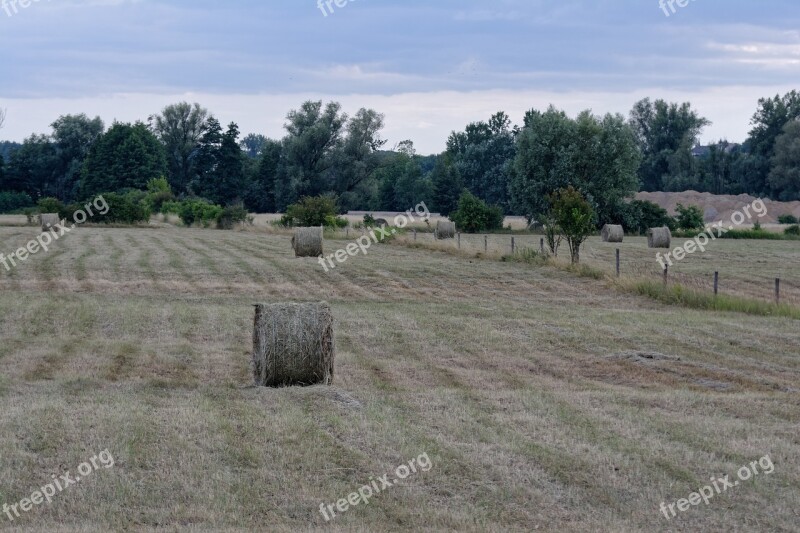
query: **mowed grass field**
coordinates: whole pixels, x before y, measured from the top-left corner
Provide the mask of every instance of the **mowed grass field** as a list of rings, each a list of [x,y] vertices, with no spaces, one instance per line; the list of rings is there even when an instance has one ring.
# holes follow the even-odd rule
[[[25,531],[213,531],[396,530],[505,531],[796,531],[800,516],[800,334],[797,320],[698,311],[662,305],[553,268],[478,259],[394,245],[377,245],[326,274],[314,259],[294,259],[287,236],[181,228],[115,229],[86,227],[71,231],[46,253],[37,254],[11,272],[0,269],[0,503],[13,504],[106,448],[116,460],[12,522],[0,514],[1,529]],[[249,366],[254,302],[329,300],[335,317],[337,352],[335,386],[273,389],[253,388]],[[768,454],[775,468],[667,521],[658,508],[686,497],[713,478],[728,475]],[[320,503],[331,504],[425,452],[433,465],[326,522],[319,511]],[[0,251],[11,252],[39,234],[34,227],[4,227],[0,229]],[[345,244],[330,240],[326,254]]]

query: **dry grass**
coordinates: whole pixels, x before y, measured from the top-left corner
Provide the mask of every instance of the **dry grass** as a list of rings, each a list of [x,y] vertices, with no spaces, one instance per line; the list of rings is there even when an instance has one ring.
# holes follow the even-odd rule
[[[429,250],[377,245],[326,274],[315,259],[295,259],[284,235],[167,228],[146,230],[80,228],[10,274],[0,267],[0,399],[4,407],[0,416],[0,502],[15,503],[48,481],[61,468],[71,468],[108,447],[117,463],[70,488],[49,506],[36,507],[15,524],[28,531],[169,530],[371,530],[531,531],[796,530],[800,480],[800,348],[800,330],[792,319],[694,311],[611,290],[596,281],[549,268],[456,256]],[[329,300],[336,326],[336,386],[271,390],[253,387],[249,368],[254,302]],[[768,453],[776,464],[774,474],[748,482],[667,523],[657,506],[687,496],[711,477],[730,473]],[[425,451],[434,467],[325,524],[318,510]],[[797,253],[761,244],[719,241],[712,257],[728,259],[725,279],[770,277],[769,269]],[[10,251],[37,234],[36,228],[0,228],[2,251]],[[605,264],[614,253],[592,241],[584,256],[590,263]],[[757,259],[735,256],[751,245],[763,252]],[[624,259],[634,257],[637,239],[626,240]]]

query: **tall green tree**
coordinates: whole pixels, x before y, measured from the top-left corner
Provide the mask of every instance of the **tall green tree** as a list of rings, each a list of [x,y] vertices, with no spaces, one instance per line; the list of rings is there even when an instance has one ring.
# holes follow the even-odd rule
[[[38,135],[34,134],[23,141],[22,146],[12,152],[6,168],[4,179],[0,184],[0,190],[22,192],[26,193],[35,200],[45,197],[56,196],[57,191],[54,185],[59,167],[59,160],[56,146],[47,135]]]
[[[457,208],[461,193],[465,188],[464,183],[456,167],[452,161],[452,157],[449,152],[445,152],[438,157],[431,175],[432,194],[433,204],[431,208],[444,216],[448,216],[453,211]]]
[[[246,208],[258,213],[272,213],[276,211],[275,184],[281,164],[282,144],[278,141],[267,139],[261,149],[255,174],[250,182],[245,201]]]
[[[800,118],[786,124],[783,129],[783,133],[776,139],[771,171],[769,175],[769,184],[773,191],[777,192],[778,199],[786,201],[800,200]]]
[[[659,99],[654,102],[647,98],[636,103],[631,111],[629,123],[635,135],[636,140],[643,157],[639,173],[642,191],[663,191],[665,177],[677,174],[691,174],[691,151],[704,127],[710,125],[710,121],[700,116],[691,107],[691,103],[669,103]]]
[[[515,139],[516,131],[511,125],[509,117],[503,112],[498,112],[486,122],[470,123],[463,132],[453,132],[447,142],[447,152],[451,156],[453,164],[469,190],[474,194],[491,204],[497,204],[508,210],[510,203],[508,190],[516,149]]]
[[[173,191],[179,194],[186,192],[189,183],[195,174],[192,157],[198,147],[209,114],[208,110],[195,103],[180,102],[165,107],[161,113],[150,117],[150,123],[153,130],[163,144],[165,149],[168,165],[168,178]]]
[[[244,161],[245,155],[240,148],[238,139],[239,133],[238,126],[234,123],[229,124],[227,131],[223,132],[219,123],[214,117],[208,119],[198,147],[195,165],[196,169],[196,175],[190,186],[191,191],[200,196],[215,203],[226,205],[242,199],[246,193],[246,185],[244,173]]]
[[[747,143],[752,160],[750,164],[751,170],[747,187],[755,193],[764,195],[772,193],[780,197],[783,191],[776,190],[770,185],[773,181],[770,177],[770,172],[776,152],[776,144],[779,137],[785,133],[784,129],[789,122],[800,118],[800,93],[792,91],[782,96],[778,95],[772,98],[763,98],[759,100],[757,110],[751,120],[752,127]]]
[[[138,122],[134,124],[116,123],[92,145],[82,170],[80,186],[80,194],[84,199],[103,192],[113,192],[129,188],[145,190],[148,182],[164,176],[167,171],[166,155],[162,144],[144,123]]]
[[[586,196],[602,223],[613,219],[623,200],[636,192],[638,183],[636,172],[639,166],[640,157],[633,134],[621,115],[594,116],[588,111],[583,112],[574,120],[551,106],[545,113],[533,110],[526,114],[524,127],[518,136],[515,169],[510,186],[511,198],[517,211],[532,220],[548,213],[550,206],[547,196],[554,191],[572,186]]]
[[[268,141],[267,137],[261,134],[250,133],[242,138],[240,142],[240,146],[243,152],[251,159],[257,159]]]
[[[75,200],[78,192],[82,168],[92,146],[103,133],[105,128],[103,121],[98,117],[91,119],[84,114],[77,115],[63,115],[51,124],[53,132],[51,137],[57,152],[58,166],[55,171],[54,181],[52,185],[54,196],[66,202]]]

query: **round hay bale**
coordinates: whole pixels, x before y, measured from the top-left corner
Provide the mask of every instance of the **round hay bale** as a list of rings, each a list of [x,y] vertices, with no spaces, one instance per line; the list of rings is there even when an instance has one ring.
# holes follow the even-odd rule
[[[436,227],[435,234],[436,239],[442,240],[447,239],[451,239],[455,238],[456,231],[456,227],[454,222],[443,220],[439,220]]]
[[[389,226],[389,224],[387,220],[382,218],[377,218],[379,219],[375,219],[374,223],[376,227],[385,227]]]
[[[623,242],[624,236],[624,231],[623,226],[619,225],[615,225],[605,224],[601,231],[601,235],[603,242],[619,243]]]
[[[61,221],[58,214],[49,213],[47,214],[41,214],[40,216],[41,226],[42,232],[46,232],[59,226]]]
[[[323,256],[323,227],[301,227],[296,229],[292,240],[292,244],[296,257],[318,257]]]
[[[671,232],[669,228],[665,226],[666,227],[652,228],[647,231],[648,245],[649,248],[670,248],[671,244]]]
[[[328,302],[300,303],[259,304],[255,306],[252,365],[256,386],[278,387],[295,385],[304,386],[319,384],[329,385],[333,382],[335,350],[332,313]]]

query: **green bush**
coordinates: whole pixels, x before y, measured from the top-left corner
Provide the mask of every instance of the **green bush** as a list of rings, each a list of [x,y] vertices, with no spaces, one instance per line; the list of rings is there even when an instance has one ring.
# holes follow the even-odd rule
[[[685,207],[679,203],[676,207],[678,214],[676,217],[677,227],[684,230],[702,229],[705,225],[704,220],[704,213],[699,207],[692,205]]]
[[[150,180],[147,185],[147,194],[145,198],[146,204],[152,213],[164,213],[164,204],[173,201],[175,197],[167,180],[164,177]]]
[[[125,194],[113,193],[104,193],[96,195],[93,201],[97,201],[101,196],[108,208],[106,214],[100,214],[96,208],[92,206],[94,216],[90,217],[89,221],[94,222],[124,224],[130,224],[145,223],[149,221],[151,215],[150,211],[143,201],[143,193],[140,191],[131,191]],[[68,207],[68,217],[62,218],[72,218],[76,210],[83,210],[89,213],[85,208],[85,204],[74,204]],[[101,205],[102,209],[105,210],[105,206]]]
[[[792,215],[782,215],[778,217],[778,222],[781,224],[798,224],[800,221],[798,218]]]
[[[800,236],[800,225],[795,224],[795,225],[789,227],[784,230],[784,234],[786,235],[793,236]]]
[[[34,206],[34,202],[28,194],[8,191],[0,192],[0,213],[7,213],[20,210]]]
[[[570,248],[572,265],[580,262],[580,246],[595,229],[593,221],[594,217],[594,212],[590,204],[579,191],[570,186],[566,189],[560,189],[550,197],[551,211],[551,216]]]
[[[641,235],[651,228],[666,226],[675,231],[675,219],[669,216],[668,212],[653,202],[641,200],[634,200],[630,202],[622,205],[617,210],[616,223],[620,223],[629,232]]]
[[[65,205],[60,200],[50,197],[40,199],[37,203],[40,213],[61,213],[65,210]]]
[[[186,226],[190,226],[196,223],[201,223],[207,228],[211,222],[217,220],[221,215],[223,211],[222,207],[203,199],[196,198],[185,200],[179,204],[178,215]]]
[[[326,216],[325,226],[335,228],[346,228],[349,224],[348,220],[342,217],[334,216]]]
[[[454,222],[459,230],[466,233],[475,233],[501,229],[504,217],[503,211],[500,207],[487,205],[484,201],[465,190],[461,195],[459,199],[457,209],[449,214],[449,219]]]
[[[248,217],[248,211],[241,205],[234,206],[225,207],[216,218],[218,228],[227,230],[232,229],[237,224],[244,223]]]
[[[363,218],[363,226],[368,228],[373,227],[374,227],[376,223],[375,219],[372,214],[365,214]]]
[[[286,214],[282,220],[283,225],[309,227],[329,225],[336,219],[337,211],[337,201],[334,196],[326,195],[311,197],[304,197],[297,203],[288,206]]]

